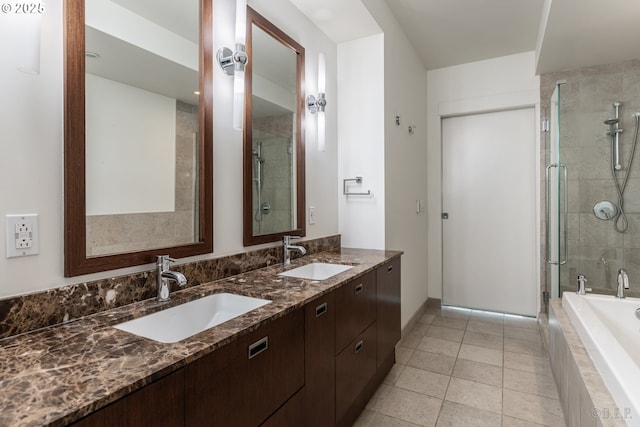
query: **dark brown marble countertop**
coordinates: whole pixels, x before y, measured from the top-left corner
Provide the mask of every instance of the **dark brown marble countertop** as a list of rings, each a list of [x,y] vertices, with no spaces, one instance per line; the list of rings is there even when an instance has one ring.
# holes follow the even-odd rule
[[[342,249],[307,256],[294,260],[287,270],[312,262],[323,262],[354,265],[351,269],[323,281],[315,281],[277,276],[286,269],[281,265],[275,265],[172,293],[170,302],[158,303],[151,299],[89,316],[67,323],[0,340],[0,426],[19,426],[66,425],[205,355],[244,334],[254,330],[266,322],[282,316],[327,292],[393,258],[400,256],[403,252],[355,249]],[[269,304],[177,343],[164,344],[114,329],[112,325],[211,294],[227,292],[273,300]]]

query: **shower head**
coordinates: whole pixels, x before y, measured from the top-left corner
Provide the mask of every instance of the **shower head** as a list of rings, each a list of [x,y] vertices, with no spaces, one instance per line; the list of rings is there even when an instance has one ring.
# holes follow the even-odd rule
[[[620,122],[618,118],[611,118],[609,119],[604,121],[604,124],[609,125],[614,125]]]

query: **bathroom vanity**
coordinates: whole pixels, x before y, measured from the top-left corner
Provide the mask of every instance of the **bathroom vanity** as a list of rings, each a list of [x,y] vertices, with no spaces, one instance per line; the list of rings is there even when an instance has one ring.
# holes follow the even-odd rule
[[[11,371],[22,373],[22,377],[42,382],[25,384],[5,373],[5,397],[0,399],[2,421],[14,425],[65,425],[86,426],[139,425],[196,426],[200,425],[249,426],[303,425],[307,426],[352,425],[395,361],[395,346],[400,338],[400,252],[344,249],[300,258],[290,267],[316,262],[352,265],[350,269],[322,281],[279,276],[285,269],[280,264],[172,293],[170,304],[176,305],[214,293],[227,292],[267,299],[273,302],[177,343],[161,343],[113,328],[115,324],[168,307],[149,300],[6,340],[0,348],[0,359],[13,357]],[[30,354],[44,347],[57,351],[40,353],[37,365],[15,358],[15,354]],[[34,395],[30,401],[20,398],[25,392]],[[52,367],[46,372],[41,371],[44,364]]]

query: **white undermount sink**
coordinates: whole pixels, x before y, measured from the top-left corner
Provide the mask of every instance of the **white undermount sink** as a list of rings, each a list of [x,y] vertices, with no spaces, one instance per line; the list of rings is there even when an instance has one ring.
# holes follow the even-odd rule
[[[268,300],[227,293],[218,293],[192,301],[113,326],[117,329],[164,343],[174,343],[182,340],[272,302]]]
[[[324,280],[350,269],[352,266],[340,264],[320,263],[311,263],[279,274],[279,276],[283,276],[290,277],[313,280]]]

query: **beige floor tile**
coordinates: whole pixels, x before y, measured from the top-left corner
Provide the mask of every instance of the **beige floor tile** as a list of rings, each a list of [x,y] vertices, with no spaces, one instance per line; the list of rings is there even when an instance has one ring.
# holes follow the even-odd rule
[[[444,317],[453,318],[464,319],[468,318],[472,310],[468,309],[455,307],[443,307],[439,313]]]
[[[503,414],[509,416],[553,427],[565,427],[563,415],[559,400],[542,397],[516,391],[505,389],[503,392]]]
[[[463,379],[452,377],[444,400],[446,400],[458,403],[480,409],[487,410],[492,412],[501,413],[502,409],[502,388]]]
[[[531,341],[538,341],[542,339],[538,330],[537,330],[511,326],[504,326],[504,334],[505,338],[509,337],[512,338],[516,338],[523,339]]]
[[[427,331],[425,336],[443,339],[460,343],[464,334],[464,331],[459,329],[454,329],[446,327],[431,325]]]
[[[497,413],[486,411],[457,403],[448,401],[444,401],[436,426],[441,427],[493,427],[500,426],[501,422],[501,415]]]
[[[365,408],[356,421],[353,425],[353,427],[366,427],[370,426],[371,421],[373,420],[376,414],[376,412],[371,410],[366,409]]]
[[[505,315],[504,320],[504,326],[511,326],[523,328],[532,329],[538,330],[538,322],[536,318],[532,318],[528,317],[511,315]]]
[[[459,378],[474,381],[499,387],[502,387],[503,379],[503,373],[501,367],[459,358],[457,361],[452,376]]]
[[[415,349],[420,342],[424,335],[421,331],[414,331],[412,330],[400,339],[399,345],[406,348]]]
[[[477,310],[472,310],[469,317],[469,320],[476,320],[502,325],[504,318],[504,314],[492,312]]]
[[[472,319],[467,322],[467,331],[479,332],[484,333],[491,334],[499,336],[503,336],[503,325],[501,324],[486,322],[482,320]]]
[[[465,330],[467,323],[467,318],[450,318],[436,315],[430,325],[437,326],[448,327],[448,328]]]
[[[442,403],[442,400],[407,390],[394,387],[380,402],[377,411],[382,414],[396,418],[422,426],[434,426]]]
[[[400,346],[396,347],[396,363],[402,364],[406,364],[415,350],[414,349]]]
[[[501,350],[503,349],[503,337],[501,336],[478,332],[470,331],[466,331],[462,343],[467,344],[473,345]]]
[[[397,364],[394,364],[389,372],[383,380],[383,384],[393,385],[395,384],[397,380],[400,376],[405,368],[405,365],[400,364],[396,363]]]
[[[395,383],[395,387],[401,388],[423,394],[442,399],[446,392],[450,377],[449,376],[410,367],[406,367],[402,372]]]
[[[456,361],[455,357],[448,356],[440,354],[415,350],[407,363],[407,366],[411,366],[416,368],[430,371],[446,375],[451,375]]]
[[[543,375],[504,368],[504,388],[554,399],[559,399],[555,382],[553,378],[545,375]]]
[[[427,337],[423,337],[419,344],[418,343],[417,349],[421,351],[428,351],[434,353],[441,354],[453,357],[456,357],[458,353],[460,347],[460,343],[458,343],[437,338]]]
[[[431,324],[436,315],[435,313],[424,313],[418,321],[419,323],[430,324]]]
[[[369,425],[369,427],[411,427],[418,426],[418,424],[411,423],[397,418],[387,416],[383,414],[377,413]]]
[[[367,404],[365,409],[376,411],[383,400],[389,394],[393,387],[389,385],[385,384],[381,384],[376,391]]]
[[[537,374],[551,376],[552,374],[548,358],[544,356],[537,356],[529,354],[516,353],[505,351],[504,354],[504,367],[506,368],[518,370],[535,373]]]
[[[459,358],[497,366],[503,366],[503,352],[500,350],[465,344],[462,344],[458,357]]]
[[[504,337],[504,350],[509,352],[520,353],[538,356],[546,356],[546,350],[544,347],[540,338],[536,341],[532,340]]]
[[[543,425],[535,423],[528,421],[519,419],[503,415],[502,422],[502,427],[539,427]]]

